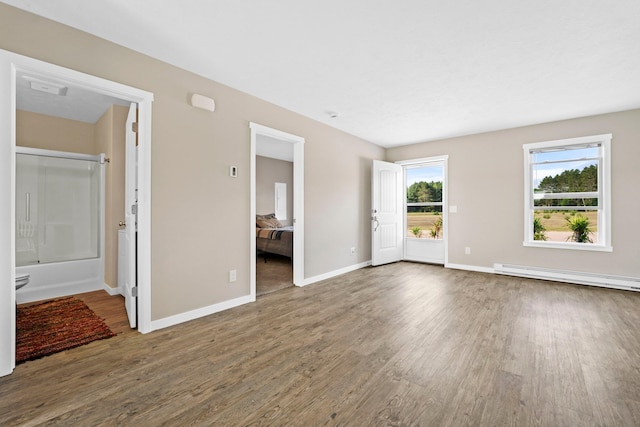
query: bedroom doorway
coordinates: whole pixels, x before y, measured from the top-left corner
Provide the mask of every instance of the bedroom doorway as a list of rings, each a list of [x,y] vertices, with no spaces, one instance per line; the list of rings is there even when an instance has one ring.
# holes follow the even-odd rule
[[[303,177],[303,157],[304,138],[254,123],[250,123],[251,133],[251,226],[250,230],[251,242],[251,296],[253,301],[258,296],[291,286],[302,286],[304,278],[304,264]]]

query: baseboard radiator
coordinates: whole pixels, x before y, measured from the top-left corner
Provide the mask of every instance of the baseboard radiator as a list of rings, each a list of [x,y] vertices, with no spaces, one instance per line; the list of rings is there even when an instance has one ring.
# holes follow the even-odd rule
[[[529,266],[502,264],[495,263],[494,270],[496,274],[508,275],[546,280],[580,284],[636,291],[640,291],[640,278],[628,277],[594,273],[580,272]]]

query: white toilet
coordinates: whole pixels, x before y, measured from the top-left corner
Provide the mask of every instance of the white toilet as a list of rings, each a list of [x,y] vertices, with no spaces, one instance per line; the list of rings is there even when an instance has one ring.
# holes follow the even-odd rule
[[[26,273],[19,273],[21,274],[16,274],[16,290],[17,290],[23,287],[29,283],[30,278],[30,274]]]

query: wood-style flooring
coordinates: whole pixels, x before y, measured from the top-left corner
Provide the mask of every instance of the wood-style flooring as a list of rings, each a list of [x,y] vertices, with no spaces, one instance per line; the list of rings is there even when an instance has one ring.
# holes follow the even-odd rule
[[[262,254],[257,258],[256,267],[256,295],[260,296],[286,288],[293,287],[293,268],[291,258],[272,254]],[[266,263],[264,258],[266,255]]]
[[[0,426],[67,425],[98,426],[275,425],[298,426],[332,425],[351,426],[387,425],[392,426],[640,426],[640,293],[580,286],[445,269],[422,264],[400,263],[374,268],[367,268],[302,288],[291,288],[265,295],[256,302],[145,335],[134,333],[121,335],[17,366],[13,374],[0,379]]]

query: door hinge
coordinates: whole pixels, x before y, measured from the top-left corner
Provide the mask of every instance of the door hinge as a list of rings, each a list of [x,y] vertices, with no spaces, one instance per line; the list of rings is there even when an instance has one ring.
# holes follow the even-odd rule
[[[138,206],[137,204],[133,204],[131,207],[131,212],[133,215],[137,215],[137,210]]]
[[[131,289],[131,296],[134,297],[138,297],[138,290],[137,286],[132,288]]]
[[[138,131],[138,123],[136,122],[132,122],[132,132],[137,133]]]

